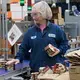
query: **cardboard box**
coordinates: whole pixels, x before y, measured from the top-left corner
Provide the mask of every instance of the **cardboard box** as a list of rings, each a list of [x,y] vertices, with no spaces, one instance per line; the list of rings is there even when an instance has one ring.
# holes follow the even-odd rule
[[[64,23],[64,19],[62,18],[60,19],[58,19],[58,23],[59,25],[63,25]]]
[[[62,14],[58,13],[54,14],[53,13],[52,19],[62,19]]]
[[[58,19],[54,19],[54,23],[57,24],[58,24]]]
[[[53,13],[52,19],[58,19],[58,13],[54,14]]]
[[[74,74],[80,74],[80,66],[71,66],[69,69],[69,73]]]
[[[72,66],[71,64],[71,67],[69,69],[70,80],[80,80],[80,66]]]
[[[60,13],[58,13],[58,19],[63,19],[62,16],[62,14]]]
[[[70,74],[70,80],[80,80],[80,74],[74,73],[76,74]]]
[[[62,8],[60,7],[57,9],[59,10],[59,14],[63,15],[62,14]]]
[[[52,8],[52,12],[53,14],[58,13],[62,14],[62,8],[60,7],[52,7],[51,10]]]

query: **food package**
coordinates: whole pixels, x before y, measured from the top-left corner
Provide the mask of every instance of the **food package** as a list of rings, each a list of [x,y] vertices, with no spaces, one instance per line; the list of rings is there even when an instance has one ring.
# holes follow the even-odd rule
[[[49,45],[45,47],[45,50],[50,57],[53,57],[54,52],[55,54],[55,50],[54,45],[53,47],[50,43]]]
[[[66,71],[66,67],[62,64],[61,63],[57,63],[53,66],[52,67],[53,73],[56,74],[60,74],[65,72]]]
[[[66,54],[65,53],[65,57],[69,59],[69,61],[73,63],[80,64],[80,50],[74,50],[76,51],[72,51]]]
[[[53,74],[53,72],[49,66],[45,66],[47,67],[41,67],[39,68],[39,72],[45,74],[45,73],[48,74]]]

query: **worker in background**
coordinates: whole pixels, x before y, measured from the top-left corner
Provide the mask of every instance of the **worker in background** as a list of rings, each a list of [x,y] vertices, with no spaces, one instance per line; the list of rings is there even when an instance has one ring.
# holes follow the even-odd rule
[[[25,54],[27,57],[27,55],[29,56],[30,54],[30,65],[32,72],[34,72],[38,71],[40,67],[51,66],[55,65],[57,63],[62,63],[63,65],[65,58],[64,56],[63,56],[69,48],[68,41],[64,32],[60,27],[61,26],[55,25],[57,24],[52,23],[49,21],[52,17],[52,12],[48,4],[44,1],[41,1],[33,5],[31,15],[34,21],[34,25],[28,29],[26,33],[25,32],[23,40],[19,48],[19,50],[16,56],[16,59],[12,59],[12,60],[7,62],[6,64],[9,65],[14,63],[17,64],[23,61]],[[56,51],[55,52],[53,56],[54,57],[50,57],[45,50],[45,47],[49,44],[53,45]],[[31,48],[31,53],[28,53],[28,52]]]
[[[80,16],[80,12],[77,8],[77,6],[73,5],[72,8],[72,10],[75,16]]]

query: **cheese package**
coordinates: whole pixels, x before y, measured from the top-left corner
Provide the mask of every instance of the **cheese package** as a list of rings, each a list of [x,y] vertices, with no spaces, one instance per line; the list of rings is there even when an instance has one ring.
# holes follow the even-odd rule
[[[50,57],[53,57],[53,53],[54,54],[56,50],[55,51],[54,45],[53,47],[50,43],[49,45],[45,47],[45,50]]]

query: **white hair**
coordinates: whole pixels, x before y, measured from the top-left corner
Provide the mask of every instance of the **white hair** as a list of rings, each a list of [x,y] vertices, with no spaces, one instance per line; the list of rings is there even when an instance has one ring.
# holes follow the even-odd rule
[[[43,18],[46,19],[50,20],[52,17],[52,13],[51,9],[47,3],[48,2],[42,1],[38,2],[37,3],[33,5],[32,10],[32,11],[36,10],[36,11],[40,12]]]

